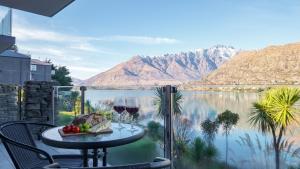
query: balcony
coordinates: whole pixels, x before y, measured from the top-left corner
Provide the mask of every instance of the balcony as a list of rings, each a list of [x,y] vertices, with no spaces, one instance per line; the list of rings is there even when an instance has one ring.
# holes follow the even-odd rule
[[[114,103],[116,98],[137,98],[140,108],[136,123],[147,131],[145,136],[141,140],[129,144],[108,149],[107,161],[109,165],[116,165],[136,163],[150,161],[158,156],[167,156],[169,154],[175,168],[190,168],[194,169],[211,167],[222,168],[226,166],[229,168],[256,168],[275,167],[274,158],[274,152],[271,147],[272,137],[270,133],[262,134],[252,126],[248,120],[252,107],[252,103],[259,99],[259,93],[219,92],[183,91],[169,90],[170,98],[177,100],[179,105],[172,107],[168,107],[168,102],[160,104],[159,99],[167,96],[167,90],[159,88],[148,90],[127,90],[121,89],[107,90],[94,87],[76,87],[54,86],[52,103],[49,107],[55,108],[47,114],[43,114],[42,120],[60,126],[70,124],[75,117],[84,114],[98,113],[110,117],[113,122],[118,122],[119,116],[113,108]],[[221,125],[213,132],[215,136],[209,137],[205,126],[212,126],[211,124],[221,118],[220,114],[226,110],[238,113],[239,117],[236,125],[230,131],[226,137],[225,130]],[[287,166],[297,165],[297,145],[290,142],[286,142],[287,145],[286,149],[282,149],[283,158],[282,165]],[[39,143],[38,145],[46,151],[55,154],[59,153],[64,154],[80,154],[81,152],[77,150],[55,148]],[[10,160],[1,144],[1,152],[0,160],[3,161],[6,168],[12,167]],[[285,137],[291,140],[297,140],[299,134],[296,130],[294,134],[286,134]],[[129,115],[125,113],[122,119],[122,123],[132,123]],[[164,113],[171,109],[172,122],[168,124],[166,120],[169,115]],[[174,135],[168,138],[165,133],[173,131],[167,129],[172,125]],[[228,151],[224,144],[228,142]],[[160,113],[159,105],[163,106]],[[102,163],[101,157],[98,164]],[[89,164],[92,165],[91,159]]]
[[[0,142],[0,168],[10,169],[17,168],[19,159],[11,160],[17,155],[25,168],[40,167],[52,162],[54,168],[58,165],[68,168],[72,165],[95,166],[115,166],[141,163],[151,169],[151,161],[157,157],[163,157],[170,160],[171,165],[168,169],[290,169],[300,168],[300,139],[299,117],[300,103],[299,69],[300,43],[281,46],[273,46],[257,51],[244,52],[240,51],[229,57],[221,44],[209,49],[199,49],[194,52],[162,55],[163,61],[154,63],[164,68],[151,67],[153,62],[137,55],[133,61],[118,73],[107,77],[117,85],[102,85],[103,79],[98,80],[98,86],[58,86],[56,82],[36,81],[28,81],[22,86],[0,84],[0,130],[9,124],[11,129],[4,133],[14,138],[9,141],[4,136]],[[173,6],[172,11],[164,10],[144,10],[143,4],[136,10],[121,11],[125,6],[111,5],[119,10],[98,10],[109,15],[99,23],[106,25],[115,25],[105,21],[119,22],[118,14],[133,14],[128,20],[140,14],[144,25],[137,23],[131,24],[146,34],[151,35],[151,31],[160,31],[164,24],[153,23],[164,13],[168,13],[168,22],[181,10],[186,15],[197,15],[188,25],[188,17],[174,17],[174,23],[168,25],[168,34],[177,34],[169,27],[178,24],[175,30],[180,33],[189,32],[192,39],[196,40],[199,29],[214,30],[225,35],[233,36],[235,32],[228,33],[227,30],[235,30],[236,22],[228,27],[218,20],[224,16],[217,12],[228,6],[221,3],[215,4],[206,10],[202,1],[200,11],[197,5],[187,4]],[[57,54],[68,61],[84,50],[84,59],[74,58],[78,63],[90,60],[83,68],[71,61],[69,66],[91,75],[94,70],[93,65],[105,67],[104,59],[86,57],[87,53],[97,51],[92,47],[98,43],[118,43],[117,47],[121,52],[120,42],[135,43],[147,48],[156,44],[158,49],[167,44],[176,44],[181,40],[148,36],[127,36],[95,37],[103,33],[96,33],[89,36],[70,36],[66,30],[60,32],[42,31],[42,38],[33,38],[29,41],[41,44],[40,48],[31,49],[41,52],[43,47],[46,55]],[[75,0],[0,0],[1,5],[45,16],[52,17]],[[15,44],[15,38],[11,36],[11,10],[0,23],[0,53]],[[171,66],[172,72],[163,83],[150,83],[155,85],[141,85],[141,90],[134,85],[129,87],[117,87],[119,83],[140,77],[151,82],[159,82]],[[87,14],[80,23],[85,29],[79,34],[84,34],[93,28],[97,30],[99,25],[94,26],[83,22],[97,16],[98,5],[95,10],[80,11],[79,4],[74,11]],[[111,123],[106,131],[96,132],[89,130],[93,121]],[[15,69],[10,65],[3,69],[12,73],[8,75],[0,74],[0,78],[7,80],[18,76]],[[226,60],[225,66],[203,63],[204,59],[210,61],[206,53],[216,54],[211,57],[217,64],[221,58]],[[198,75],[194,70],[200,71],[205,66],[209,72],[217,71],[206,78]],[[208,16],[216,19],[208,19],[216,22],[215,28],[197,14],[203,12]],[[158,84],[168,84],[173,77],[180,85],[183,81],[189,83],[179,86],[158,86]],[[241,22],[245,20],[239,15],[239,11],[235,8],[232,15],[224,17],[233,21],[235,15],[240,17],[237,21]],[[194,77],[195,82],[174,77],[185,73]],[[38,122],[46,125],[36,130],[27,122]],[[247,7],[247,19],[260,12]],[[54,155],[71,155],[66,163]],[[60,35],[52,38],[43,44],[44,35]],[[64,27],[60,24],[67,20],[59,20],[53,26],[57,29]],[[16,147],[38,153],[29,154],[25,151],[16,151]],[[26,66],[14,61],[23,73]],[[73,50],[71,54],[60,50],[68,47]],[[135,65],[139,67],[132,72],[126,69]],[[145,21],[152,21],[147,33]],[[93,41],[93,44],[86,43],[76,46],[77,42]],[[257,14],[252,23],[259,23],[260,18]],[[72,45],[61,45],[70,38]],[[128,74],[135,78],[116,78]],[[101,51],[107,55],[118,55],[113,52]],[[245,27],[249,31],[249,21],[238,29]],[[143,12],[153,16],[148,18],[142,16]],[[58,44],[58,50],[47,49]],[[280,16],[286,11],[278,7]],[[300,25],[288,25],[284,27],[295,28]],[[71,20],[68,12],[63,18]],[[263,22],[264,26],[258,26],[261,30],[269,22]],[[124,28],[120,26],[112,26],[116,30]],[[209,36],[199,37],[205,42]],[[90,63],[101,59],[101,64]],[[252,36],[250,31],[242,34]],[[258,4],[260,7],[273,5]],[[231,54],[234,47],[228,47]],[[152,74],[154,78],[143,77]],[[246,41],[254,44],[259,41]],[[275,18],[272,14],[271,20],[283,18]],[[167,57],[171,64],[165,63]],[[141,71],[145,71],[140,75],[135,73]],[[37,159],[43,162],[35,164]],[[231,57],[235,57],[233,62],[230,62]],[[156,30],[152,25],[159,26]],[[196,28],[195,33],[190,27]],[[187,11],[185,5],[190,5]],[[275,11],[269,9],[263,12]],[[181,19],[184,25],[177,21]],[[10,148],[16,153],[11,153]],[[70,128],[70,124],[76,125]],[[196,56],[200,58],[197,62]],[[135,30],[130,29],[134,34]],[[236,40],[242,37],[237,36]],[[58,42],[54,43],[57,37]]]

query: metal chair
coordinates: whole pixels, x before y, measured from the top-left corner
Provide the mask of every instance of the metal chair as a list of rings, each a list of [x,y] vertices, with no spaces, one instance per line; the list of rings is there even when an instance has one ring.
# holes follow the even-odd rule
[[[38,148],[37,147],[34,139],[40,139],[42,132],[46,129],[55,126],[47,124],[19,121],[9,122],[5,123],[0,126],[0,137],[4,145],[4,146],[13,162],[16,169],[30,169],[41,168],[48,164],[52,164],[57,161],[61,166],[61,167],[65,166],[72,167],[82,167],[82,157],[80,154],[76,155],[50,155],[45,151]]]
[[[71,167],[67,168],[63,168],[65,169],[160,169],[165,168],[170,166],[171,164],[170,160],[163,158],[155,158],[153,162],[148,163],[130,164],[131,165],[113,166],[101,167],[93,168],[73,168]],[[53,163],[55,164],[51,164],[44,167],[43,169],[57,169],[62,168],[59,163]]]

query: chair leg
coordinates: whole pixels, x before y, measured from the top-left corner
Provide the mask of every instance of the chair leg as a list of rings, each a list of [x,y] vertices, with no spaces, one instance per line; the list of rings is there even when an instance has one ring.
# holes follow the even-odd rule
[[[87,149],[83,149],[82,151],[83,161],[83,167],[88,167],[88,150]]]
[[[103,166],[107,166],[107,149],[105,148],[103,148]]]
[[[98,167],[98,149],[93,149],[93,167]]]

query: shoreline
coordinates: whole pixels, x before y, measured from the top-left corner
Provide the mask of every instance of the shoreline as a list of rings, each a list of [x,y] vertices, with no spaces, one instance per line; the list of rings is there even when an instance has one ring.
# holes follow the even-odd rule
[[[189,86],[183,86],[181,85],[177,86],[179,90],[186,91],[206,91],[225,92],[261,92],[274,87],[284,87],[282,86],[295,87],[300,88],[300,85],[282,84],[273,84],[269,85],[209,85]],[[161,86],[112,86],[108,87],[102,86],[85,86],[89,89],[98,90],[155,90],[156,87],[163,87]],[[80,87],[78,86],[73,86],[76,87]]]

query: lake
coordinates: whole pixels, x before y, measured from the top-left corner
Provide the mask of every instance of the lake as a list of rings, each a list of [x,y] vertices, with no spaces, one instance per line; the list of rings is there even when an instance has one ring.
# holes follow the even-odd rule
[[[257,139],[263,144],[265,141],[270,139],[269,135],[263,135],[257,131],[257,129],[252,127],[248,121],[249,114],[251,111],[252,103],[258,100],[259,93],[224,92],[214,92],[192,91],[183,91],[183,104],[182,102],[183,115],[191,121],[191,130],[193,134],[191,137],[202,136],[200,123],[208,118],[214,120],[220,112],[221,113],[227,109],[231,111],[239,114],[240,119],[236,127],[231,132],[229,138],[229,159],[230,163],[241,168],[274,168],[273,163],[274,164],[272,155],[267,155],[263,145],[258,145]],[[100,105],[108,101],[112,101],[116,97],[137,97],[141,107],[139,112],[140,114],[140,124],[145,125],[151,120],[160,121],[160,120],[157,116],[157,108],[154,103],[154,97],[155,99],[154,91],[150,90],[98,90],[88,89],[86,92],[86,99],[91,101],[92,105]],[[224,160],[225,148],[225,137],[221,128],[218,133],[215,140],[215,144],[218,149],[219,153],[218,159]],[[287,137],[293,139],[291,140],[299,141],[300,135],[299,127],[293,126],[293,130],[287,133]],[[240,145],[237,141],[240,140],[240,137],[245,137],[245,134],[249,134],[250,138],[253,142],[254,146],[250,147],[244,145]],[[288,157],[287,159],[289,164],[297,163],[297,160]]]

